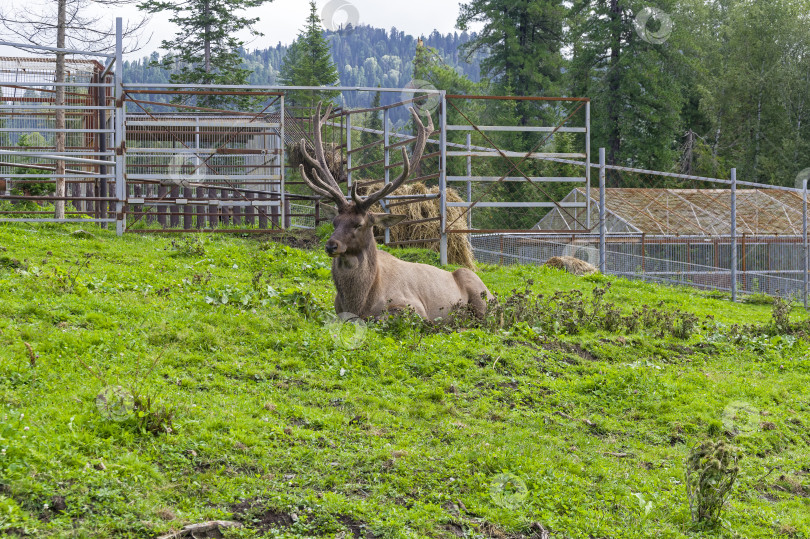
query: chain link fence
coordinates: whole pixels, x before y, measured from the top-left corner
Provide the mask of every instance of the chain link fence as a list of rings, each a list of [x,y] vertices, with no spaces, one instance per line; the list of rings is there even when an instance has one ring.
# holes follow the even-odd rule
[[[596,226],[586,234],[578,231],[585,210],[562,205],[549,211],[538,223],[534,234],[474,234],[471,239],[476,258],[479,262],[498,264],[543,264],[553,256],[572,256],[590,263],[608,273],[632,279],[727,292],[734,297],[738,294],[764,294],[804,300],[807,292],[806,195],[804,189],[738,182],[732,169],[729,180],[689,175],[606,166],[601,177],[604,190],[593,189],[590,220]],[[562,198],[563,203],[587,197],[585,189],[577,187]]]

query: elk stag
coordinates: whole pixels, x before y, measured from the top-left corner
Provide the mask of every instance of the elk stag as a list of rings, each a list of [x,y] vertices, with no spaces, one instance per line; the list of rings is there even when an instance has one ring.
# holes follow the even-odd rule
[[[334,231],[324,248],[332,260],[331,274],[336,288],[335,309],[337,313],[350,312],[362,318],[378,317],[386,312],[410,308],[423,318],[432,319],[446,316],[455,306],[468,304],[478,316],[483,316],[486,310],[486,299],[494,298],[481,279],[471,270],[463,268],[450,272],[428,265],[403,261],[377,248],[373,232],[373,225],[392,226],[406,218],[401,215],[372,213],[368,210],[376,202],[388,196],[404,183],[421,158],[428,138],[434,127],[430,115],[427,129],[413,108],[409,109],[418,132],[410,160],[403,147],[403,172],[398,178],[366,197],[358,196],[356,182],[352,187],[351,194],[352,202],[348,202],[330,171],[325,156],[321,130],[331,113],[332,107],[328,107],[323,118],[319,102],[314,120],[314,142],[315,158],[309,156],[304,139],[300,142],[302,154],[311,171],[309,176],[303,163],[299,167],[304,180],[313,191],[335,202],[338,213],[333,220]]]

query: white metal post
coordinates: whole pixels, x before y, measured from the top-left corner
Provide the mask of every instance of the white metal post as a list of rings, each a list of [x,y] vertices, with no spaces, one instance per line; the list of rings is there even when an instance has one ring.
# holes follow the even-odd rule
[[[285,146],[285,98],[283,94],[280,97],[280,139],[278,156],[279,170],[279,187],[280,195],[279,199],[281,208],[280,209],[281,227],[286,228],[287,221],[286,210],[285,181]]]
[[[446,216],[447,200],[447,101],[446,92],[441,90],[440,109],[440,182],[439,186],[440,192],[440,264],[445,266],[448,262],[447,214]]]
[[[350,112],[346,116],[347,144],[347,196],[350,195],[352,184],[352,117]]]
[[[389,109],[385,108],[383,117],[384,127],[384,184],[388,185],[390,181],[390,172],[389,168],[390,162],[389,139]],[[386,245],[390,242],[390,229],[386,225],[384,235],[384,241]],[[387,200],[383,199],[380,202],[384,212],[389,213],[387,202]]]
[[[810,267],[810,253],[807,248],[807,178],[802,183],[802,233],[803,257],[802,266],[802,303],[804,303],[804,309],[807,310],[807,293],[808,277],[807,272]]]
[[[122,236],[126,228],[126,217],[124,213],[126,198],[125,171],[126,162],[125,123],[125,116],[126,108],[123,90],[123,56],[122,52],[123,44],[123,27],[122,18],[118,17],[116,21],[115,77],[115,121],[114,125],[115,137],[115,162],[116,202],[116,232],[118,236]]]
[[[472,183],[470,179],[472,175],[472,156],[468,154],[467,159],[467,202],[472,204]],[[467,211],[467,228],[472,230],[472,207],[470,206]],[[466,137],[467,153],[471,152],[471,133],[467,133]]]
[[[606,169],[605,148],[599,148],[599,195],[600,199],[599,204],[599,271],[605,274],[606,264],[606,238],[605,203]],[[589,163],[588,168],[590,167]]]
[[[585,102],[585,150],[586,156],[585,160],[586,200],[586,227],[590,232],[591,228],[591,197],[590,193],[591,183],[591,147],[590,112],[590,101]]]
[[[736,234],[737,230],[736,221],[736,188],[737,184],[736,177],[736,168],[732,168],[731,171],[731,228],[730,232],[731,248],[730,261],[731,289],[732,301],[737,301],[737,268],[738,264],[737,255],[737,243]]]

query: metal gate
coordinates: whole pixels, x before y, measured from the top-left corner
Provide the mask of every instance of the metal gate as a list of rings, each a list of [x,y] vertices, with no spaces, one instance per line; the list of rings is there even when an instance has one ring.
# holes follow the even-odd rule
[[[258,88],[237,89],[165,85],[126,84],[124,88],[125,130],[126,230],[133,232],[195,231],[249,231],[281,230],[289,226],[289,202],[285,194],[285,111],[283,94]]]

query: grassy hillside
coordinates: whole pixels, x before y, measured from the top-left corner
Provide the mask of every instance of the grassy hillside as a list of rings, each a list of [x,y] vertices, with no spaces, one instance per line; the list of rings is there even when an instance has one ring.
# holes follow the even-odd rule
[[[407,316],[363,331],[336,331],[329,321],[333,292],[326,255],[253,239],[137,236],[118,238],[107,232],[72,235],[68,228],[2,226],[0,236],[0,536],[61,537],[154,537],[193,523],[224,518],[245,524],[225,532],[229,538],[328,536],[341,537],[542,537],[541,526],[555,538],[728,537],[810,537],[810,375],[802,312],[792,310],[793,328],[772,323],[772,306],[737,304],[700,293],[603,277],[579,278],[535,267],[481,268],[480,276],[510,309],[505,329],[426,327]],[[684,461],[691,447],[705,439],[726,440],[744,451],[739,478],[724,510],[722,527],[694,534],[684,484]],[[540,305],[531,317],[516,315],[525,286],[547,299],[557,291],[582,290]],[[403,257],[433,259],[429,253],[410,250]],[[685,311],[699,317],[694,326],[684,327]],[[106,407],[117,393],[123,398],[121,407]]]

